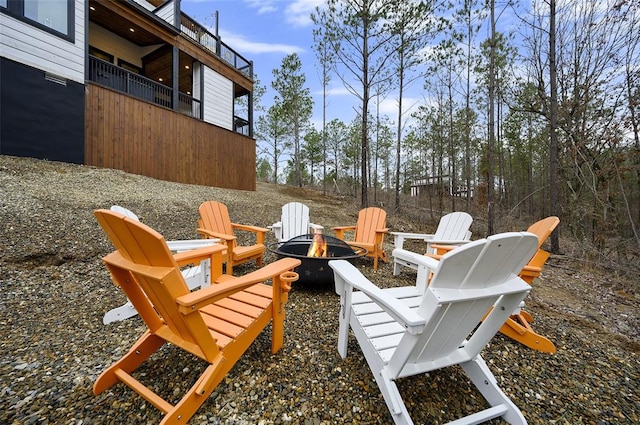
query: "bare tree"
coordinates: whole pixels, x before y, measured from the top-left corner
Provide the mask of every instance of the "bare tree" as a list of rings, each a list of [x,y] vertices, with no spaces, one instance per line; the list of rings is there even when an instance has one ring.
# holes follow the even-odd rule
[[[423,76],[419,73],[411,76],[411,71],[425,61],[421,52],[430,37],[434,36],[434,30],[441,30],[447,25],[447,21],[437,18],[434,13],[439,6],[439,2],[435,1],[408,2],[404,0],[396,0],[396,5],[391,9],[390,17],[393,32],[396,36],[392,41],[396,55],[394,63],[395,77],[394,81],[397,85],[398,95],[398,109],[396,139],[395,197],[394,202],[395,209],[400,208],[400,182],[401,146],[404,124],[403,98],[405,89],[415,80]]]
[[[465,49],[463,63],[465,74],[464,82],[465,86],[463,90],[464,96],[465,111],[464,118],[464,163],[462,175],[465,181],[466,191],[466,211],[470,210],[472,187],[472,134],[474,113],[471,108],[471,73],[474,61],[473,54],[473,43],[475,35],[480,27],[479,23],[484,17],[484,9],[476,9],[477,0],[464,0],[462,7],[456,14],[456,19],[464,25],[464,32],[460,32],[457,38],[464,42]]]
[[[323,193],[327,191],[327,152],[326,115],[328,94],[327,92],[328,86],[331,80],[331,70],[334,66],[335,54],[327,40],[323,27],[318,27],[313,30],[316,56],[320,64],[320,79],[322,87],[322,141],[324,161],[323,162]]]
[[[325,9],[317,8],[312,18],[316,26],[323,28],[326,39],[336,54],[336,74],[348,90],[360,100],[361,106],[358,112],[361,120],[361,153],[360,157],[361,175],[361,204],[363,208],[368,206],[368,168],[369,146],[368,140],[369,130],[369,104],[372,97],[372,88],[389,78],[389,68],[387,64],[393,54],[388,48],[393,35],[387,19],[390,12],[395,3],[393,0],[328,0]]]

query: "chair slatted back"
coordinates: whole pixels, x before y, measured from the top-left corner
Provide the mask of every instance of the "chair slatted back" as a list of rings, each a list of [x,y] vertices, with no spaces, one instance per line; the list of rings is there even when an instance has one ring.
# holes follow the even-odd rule
[[[538,238],[538,249],[541,249],[542,246],[547,239],[559,224],[560,221],[558,217],[554,216],[550,216],[546,218],[538,221],[530,226],[526,231],[535,234]]]
[[[454,212],[446,215],[441,218],[433,238],[436,240],[465,240],[468,232],[473,220],[471,216],[465,212]]]
[[[376,230],[382,229],[386,228],[386,211],[380,208],[374,207],[369,207],[359,211],[358,218],[354,235],[354,241],[357,245],[358,242],[368,244],[376,244]]]
[[[297,202],[293,202],[283,205],[281,218],[282,230],[281,240],[287,240],[305,234],[309,233],[309,208],[304,204]]]
[[[231,220],[229,215],[227,206],[222,203],[214,201],[205,201],[200,205],[199,210],[200,218],[199,223],[202,228],[219,233],[233,236],[234,232]],[[237,245],[234,239],[233,247]]]
[[[412,364],[427,364],[434,362],[453,364],[475,357],[493,336],[529,290],[529,286],[516,276],[535,251],[537,244],[536,236],[525,232],[512,232],[492,236],[484,240],[475,241],[454,250],[443,256],[426,291],[418,310],[428,323],[423,332],[418,336],[405,334],[390,362],[391,369],[401,377],[402,369]],[[495,303],[499,302],[479,328],[474,330]]]
[[[525,281],[531,284],[535,277],[539,276],[542,268],[550,255],[547,251],[543,250],[542,246],[551,234],[559,224],[560,221],[558,217],[554,216],[550,216],[531,225],[527,230],[529,232],[535,234],[538,238],[538,248],[536,252],[522,271],[520,275]]]
[[[162,329],[162,337],[176,343],[184,348],[195,343],[196,347],[185,348],[202,358],[204,356],[198,347],[204,348],[209,345],[208,349],[215,350],[215,342],[201,318],[187,322],[177,307],[175,299],[190,292],[177,264],[162,235],[144,224],[119,213],[107,210],[97,210],[94,214],[117,251],[108,255],[103,259],[114,280],[123,290],[151,331],[156,334]]]

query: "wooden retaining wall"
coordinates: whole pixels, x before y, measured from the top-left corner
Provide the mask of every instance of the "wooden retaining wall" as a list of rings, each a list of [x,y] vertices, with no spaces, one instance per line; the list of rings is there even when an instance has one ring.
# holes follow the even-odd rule
[[[155,105],[91,83],[86,83],[85,122],[85,164],[94,166],[117,169],[168,181],[254,191],[256,187],[255,163],[256,159],[255,141],[248,137],[189,117]]]

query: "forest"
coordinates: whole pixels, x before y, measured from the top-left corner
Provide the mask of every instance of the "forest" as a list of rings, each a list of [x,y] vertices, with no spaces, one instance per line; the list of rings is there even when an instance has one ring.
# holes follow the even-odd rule
[[[430,1],[378,0],[328,0],[312,13],[316,67],[325,90],[333,80],[340,82],[358,102],[357,115],[352,121],[326,120],[327,92],[322,97],[323,122],[320,129],[310,123],[314,103],[306,82],[311,76],[302,74],[300,59],[295,53],[285,57],[270,83],[277,95],[268,109],[257,102],[256,138],[260,147],[257,164],[258,179],[356,196],[362,208],[376,203],[398,212],[408,205],[427,209],[436,214],[460,209],[486,221],[486,234],[493,233],[497,217],[516,217],[531,222],[551,214],[561,218],[561,232],[577,243],[594,262],[612,261],[620,265],[637,263],[640,244],[640,3],[634,0],[532,0],[528,2],[484,0]],[[410,108],[403,104],[407,86],[422,86],[423,102]],[[384,115],[379,112],[379,99],[391,96],[397,101],[397,114]],[[501,17],[506,9],[517,17],[516,25],[502,25]],[[553,232],[551,251],[559,253],[558,232]]]

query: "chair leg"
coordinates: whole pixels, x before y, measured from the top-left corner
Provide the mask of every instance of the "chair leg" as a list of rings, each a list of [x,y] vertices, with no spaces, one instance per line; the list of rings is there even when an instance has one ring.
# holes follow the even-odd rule
[[[529,323],[533,319],[526,311],[519,311],[521,312],[508,318],[504,325],[500,329],[499,331],[506,336],[534,350],[546,353],[555,354],[556,352],[556,347],[549,339],[535,332],[531,327]]]
[[[231,367],[227,366],[222,356],[223,355],[219,355],[217,361],[206,368],[202,375],[179,402],[169,411],[166,414],[160,423],[161,425],[178,424],[186,424],[187,422],[207,399],[213,391],[225,376]],[[230,362],[232,367],[235,362]]]
[[[119,370],[129,373],[137,369],[140,365],[163,345],[165,341],[157,336],[147,331],[138,340],[132,347],[129,352],[104,371],[97,379],[93,387],[94,394],[97,395],[121,381],[115,374]]]
[[[388,378],[384,370],[374,373],[375,379],[386,403],[389,411],[396,425],[413,425],[413,422],[399,392],[398,388],[394,381]]]
[[[401,266],[394,258],[393,267],[393,276],[397,276],[400,274],[401,270]]]
[[[519,408],[507,397],[497,384],[497,380],[484,361],[479,355],[470,361],[460,364],[472,382],[491,406],[501,406],[507,409],[502,418],[510,424],[521,425],[526,425],[527,423]]]

